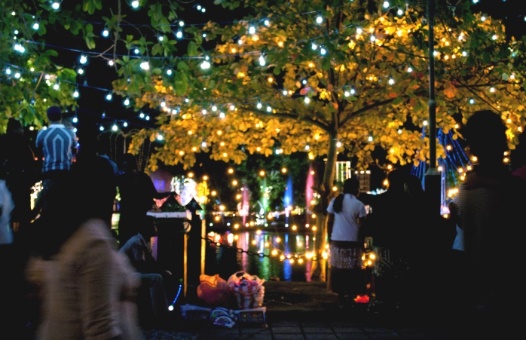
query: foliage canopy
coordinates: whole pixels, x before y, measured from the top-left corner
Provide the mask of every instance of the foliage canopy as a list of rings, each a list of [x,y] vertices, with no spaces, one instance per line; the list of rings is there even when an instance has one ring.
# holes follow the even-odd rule
[[[250,154],[270,155],[278,149],[284,153],[307,152],[311,158],[326,156],[330,165],[339,153],[352,159],[354,168],[363,169],[380,160],[375,152],[380,149],[385,151],[387,162],[401,165],[429,160],[429,26],[426,1],[349,1],[300,1],[216,0],[214,4],[235,12],[233,22],[208,22],[204,25],[180,25],[184,7],[177,2],[149,1],[133,12],[123,0],[111,5],[98,0],[87,0],[54,10],[48,0],[34,1],[6,1],[2,15],[0,57],[2,68],[0,108],[5,114],[0,123],[12,116],[39,127],[45,123],[44,110],[51,103],[74,109],[77,103],[71,94],[77,85],[75,71],[60,64],[59,54],[52,44],[60,33],[60,40],[82,41],[89,50],[98,49],[90,57],[100,57],[112,62],[119,78],[114,81],[114,91],[131,99],[137,109],[148,107],[160,111],[155,129],[144,129],[134,136],[132,146],[136,151],[145,140],[154,142],[162,139],[150,160],[150,168],[155,169],[159,163],[194,165],[197,153],[208,153],[212,159],[240,163]],[[478,108],[491,108],[501,113],[509,125],[510,148],[524,123],[524,46],[521,40],[506,36],[503,23],[481,13],[471,13],[471,1],[459,1],[454,5],[437,1],[434,31],[434,59],[436,128],[459,133],[462,122]],[[109,29],[111,39],[103,39],[97,32]],[[330,183],[333,166],[329,165],[324,183]],[[175,34],[182,26],[185,41],[178,40]],[[436,154],[442,158],[446,151],[440,145]]]

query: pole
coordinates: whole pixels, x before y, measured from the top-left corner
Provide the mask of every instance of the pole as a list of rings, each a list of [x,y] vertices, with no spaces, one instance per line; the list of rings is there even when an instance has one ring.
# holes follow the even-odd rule
[[[428,0],[428,7],[429,42],[429,126],[429,139],[430,143],[429,148],[429,166],[425,176],[425,190],[429,200],[430,210],[433,214],[437,211],[440,216],[441,193],[440,186],[441,186],[440,175],[437,169],[436,148],[436,112],[434,63],[434,24],[435,0]]]

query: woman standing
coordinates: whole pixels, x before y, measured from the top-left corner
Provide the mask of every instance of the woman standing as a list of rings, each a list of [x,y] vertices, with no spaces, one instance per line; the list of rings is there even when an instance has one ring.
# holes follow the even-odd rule
[[[338,294],[341,303],[346,302],[346,299],[361,300],[367,291],[364,273],[362,267],[362,254],[364,245],[363,240],[360,234],[360,230],[363,226],[366,215],[365,204],[356,198],[359,192],[359,182],[357,178],[352,177],[344,180],[343,192],[330,201],[327,210],[329,214],[330,258],[329,286],[330,290]]]

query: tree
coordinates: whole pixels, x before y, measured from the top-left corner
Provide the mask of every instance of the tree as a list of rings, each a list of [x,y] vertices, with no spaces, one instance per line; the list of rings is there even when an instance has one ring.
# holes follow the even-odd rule
[[[215,160],[240,163],[252,154],[270,155],[278,144],[285,154],[307,152],[312,160],[325,160],[325,168],[320,182],[319,226],[325,226],[324,209],[333,183],[336,158],[339,153],[353,159],[354,169],[364,169],[375,163],[382,167],[387,164],[376,156],[379,149],[385,151],[386,162],[401,165],[429,161],[429,134],[421,135],[421,128],[426,126],[428,116],[429,80],[427,1],[331,0],[266,1],[262,0],[215,0],[216,4],[236,13],[202,25],[184,25],[179,18],[184,6],[174,2],[156,0],[130,11],[121,0],[109,4],[100,0],[85,0],[58,11],[51,10],[48,0],[7,2],[0,21],[2,36],[10,38],[0,43],[0,61],[5,65],[19,65],[27,72],[36,62],[38,74],[51,71],[67,76],[61,86],[73,77],[71,70],[56,67],[51,46],[37,44],[49,42],[46,29],[62,33],[61,40],[74,36],[73,41],[99,51],[90,56],[112,61],[117,78],[113,83],[115,93],[131,99],[131,104],[138,109],[149,108],[159,111],[154,129],[142,129],[133,138],[130,151],[137,151],[145,141],[157,144],[148,166],[154,171],[159,163],[192,166],[199,154],[205,153]],[[436,127],[456,138],[460,137],[462,124],[471,113],[480,108],[493,108],[507,121],[511,149],[524,122],[524,43],[507,34],[503,23],[476,11],[476,6],[466,1],[436,1],[435,50]],[[35,92],[35,76],[25,83],[2,73],[1,84],[2,95],[1,110],[29,111],[24,120],[41,126],[44,119],[33,112],[50,100],[75,105],[66,91],[58,94],[39,86]],[[18,28],[33,52],[20,58],[11,48]],[[30,32],[32,17],[41,19],[38,34]],[[97,35],[104,28],[109,29],[112,39],[105,40]],[[444,157],[447,151],[439,147],[437,157]],[[236,19],[231,23],[224,23],[226,17]],[[327,234],[324,227],[319,229],[320,236]],[[187,40],[177,40],[180,32]],[[31,106],[34,93],[37,101]]]
[[[18,119],[25,125],[34,125],[41,128],[46,120],[46,109],[52,105],[75,108],[76,100],[72,95],[76,86],[76,73],[71,69],[56,64],[55,60],[59,53],[55,50],[49,49],[44,39],[48,25],[53,26],[62,20],[61,14],[52,11],[49,2],[41,1],[41,5],[35,2],[19,1],[4,1],[0,19],[0,67],[2,71],[0,78],[0,112],[4,113],[0,117],[0,127],[4,132],[8,118],[13,117]],[[77,26],[69,29],[78,30]]]
[[[140,7],[136,10],[124,0],[109,1],[95,0],[69,1],[29,0],[8,0],[2,2],[2,11],[0,15],[0,65],[0,111],[6,115],[0,116],[0,130],[4,129],[8,118],[13,117],[22,121],[24,125],[32,125],[38,129],[42,127],[47,120],[45,112],[50,105],[57,105],[72,112],[79,107],[78,94],[80,89],[90,87],[86,79],[78,70],[87,67],[79,60],[81,55],[88,64],[90,60],[102,60],[110,65],[107,73],[116,76],[123,75],[134,66],[137,59],[129,58],[136,50],[153,57],[176,54],[174,39],[157,39],[158,34],[172,34],[172,23],[177,17],[177,12],[184,10],[178,2],[156,1],[144,9]],[[140,86],[144,80],[151,84],[150,76],[135,74],[131,87]],[[146,18],[149,22],[137,22]],[[135,40],[130,32],[137,36]],[[108,32],[107,37],[101,32]]]
[[[158,115],[158,128],[142,131],[135,136],[131,148],[138,148],[145,139],[162,141],[150,159],[152,168],[159,162],[192,166],[198,153],[209,153],[212,159],[241,163],[250,154],[270,155],[277,142],[285,153],[308,152],[311,158],[325,157],[325,168],[319,189],[322,200],[318,211],[323,215],[333,183],[336,158],[340,152],[353,158],[355,169],[363,169],[376,162],[382,166],[374,151],[385,149],[387,162],[402,165],[428,160],[430,143],[428,135],[422,136],[421,129],[427,124],[429,92],[428,27],[424,2],[378,1],[230,1],[216,1],[228,9],[242,7],[247,16],[228,25],[209,22],[203,27],[190,27],[185,31],[195,38],[188,46],[188,54],[177,60],[175,78],[152,74],[156,89],[131,89],[125,78],[114,83],[116,91],[135,97],[137,106],[161,107],[164,114]],[[438,2],[435,30],[436,124],[444,133],[454,132],[454,138],[460,136],[462,123],[475,110],[488,107],[499,111],[508,124],[510,140],[514,140],[524,123],[524,45],[513,37],[506,37],[503,23],[479,13],[472,14],[470,2]],[[437,149],[437,157],[445,157],[446,150]],[[326,235],[326,228],[320,228],[320,235]]]

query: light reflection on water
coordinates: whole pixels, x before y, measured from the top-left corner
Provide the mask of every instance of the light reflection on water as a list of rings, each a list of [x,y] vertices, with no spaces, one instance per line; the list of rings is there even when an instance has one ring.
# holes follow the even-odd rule
[[[220,269],[224,271],[236,266],[238,270],[257,276],[266,280],[277,279],[283,281],[310,282],[312,277],[312,259],[305,259],[306,253],[315,252],[311,235],[287,232],[268,231],[264,230],[259,232],[251,231],[234,232],[228,237],[229,232],[224,233],[221,238],[221,244],[228,246],[216,248],[216,258]],[[235,266],[230,262],[236,261]]]

